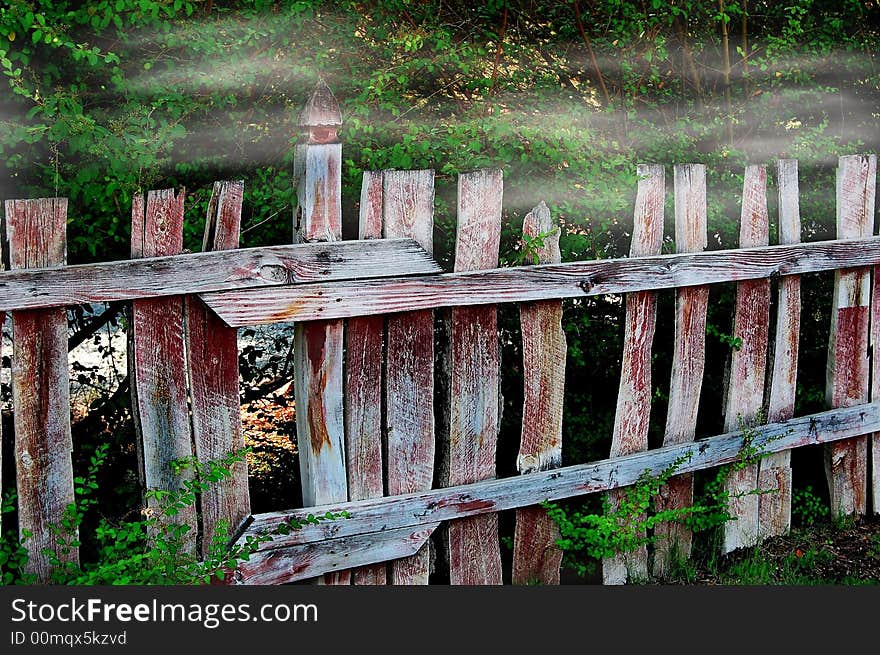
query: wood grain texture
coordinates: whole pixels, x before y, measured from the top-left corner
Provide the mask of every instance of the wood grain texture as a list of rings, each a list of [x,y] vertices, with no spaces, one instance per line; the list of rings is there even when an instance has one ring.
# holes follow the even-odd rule
[[[422,276],[409,279],[393,277],[381,280],[345,281],[242,291],[231,291],[203,294],[202,298],[230,325],[252,325],[294,320],[304,321],[441,308],[594,296],[612,293],[626,293],[752,280],[880,264],[880,236],[862,239],[831,241],[611,260],[599,260]]]
[[[726,430],[733,430],[741,424],[749,428],[759,422],[763,403],[767,361],[770,291],[770,280],[752,280],[737,284],[733,337],[740,340],[741,347],[732,351],[726,399],[724,424]],[[728,511],[735,519],[724,523],[721,549],[726,553],[738,548],[756,545],[758,541],[758,514],[759,510],[758,465],[756,463],[731,471],[724,487],[729,494]],[[769,219],[766,196],[766,167],[751,165],[746,168],[744,180],[740,233],[740,246],[745,247],[768,245],[769,237]]]
[[[194,296],[186,296],[186,337],[193,441],[196,458],[203,463],[217,460],[234,451],[240,451],[245,446],[241,428],[237,330],[229,327]],[[223,521],[227,528],[227,536],[235,533],[241,524],[250,514],[247,461],[233,464],[230,476],[210,486],[201,496],[201,541],[203,554],[209,553],[218,523]],[[238,247],[244,186],[242,182],[215,182],[207,213],[203,250],[230,250]]]
[[[181,488],[184,480],[191,478],[191,469],[175,475],[170,462],[194,456],[187,393],[187,360],[185,350],[184,317],[184,300],[181,296],[136,300],[132,304],[128,351],[133,410],[141,480],[145,489],[176,490]],[[131,254],[133,258],[178,254],[183,248],[183,221],[184,191],[176,195],[173,190],[149,191],[145,200],[141,194],[133,197]],[[186,550],[195,552],[198,532],[198,523],[194,506],[187,506],[174,518],[174,522],[190,526],[185,545]],[[155,501],[150,501],[150,506],[155,507]]]
[[[351,517],[338,521],[309,525],[276,538],[262,547],[267,551],[324,540],[382,532],[535,505],[547,500],[554,501],[592,493],[603,492],[635,483],[646,471],[659,472],[685,457],[680,471],[687,473],[728,464],[737,459],[744,443],[742,432],[737,431],[688,443],[662,447],[612,459],[509,477],[385,498],[331,505],[314,509],[298,509],[257,515],[240,538],[240,544],[249,536],[273,532],[281,523],[294,519],[303,520],[309,512],[347,511]],[[768,452],[773,452],[840,440],[880,429],[880,404],[867,404],[795,418],[781,423],[756,426],[752,444]]]
[[[880,400],[880,268],[875,267],[873,273],[871,333],[872,371],[872,381],[871,400]],[[874,514],[880,514],[880,433],[874,433],[870,440],[871,449],[872,493],[872,506]]]
[[[54,307],[101,302],[110,302],[222,290],[302,284],[332,280],[438,273],[441,269],[414,241],[396,239],[355,242],[316,243],[209,252],[82,265],[42,267],[38,269],[0,272],[0,311]]]
[[[432,487],[435,449],[434,394],[434,314],[429,310],[389,316],[386,321],[386,418],[387,494],[394,495],[426,490]],[[433,249],[433,219],[434,175],[432,170],[419,171],[385,171],[383,178],[383,230],[386,237],[413,237],[429,254]],[[429,546],[427,544],[412,556],[392,562],[390,568],[390,583],[397,585],[424,585],[428,583],[430,564]]]
[[[496,474],[496,455],[499,420],[498,416],[500,385],[497,309],[490,307],[453,307],[449,324],[449,346],[447,368],[449,375],[449,431],[443,484],[451,486],[493,478]],[[455,265],[456,272],[497,267],[500,243],[503,184],[501,170],[483,170],[459,175],[458,185],[458,224]],[[497,515],[487,515],[451,522],[447,529],[450,581],[454,585],[500,585],[502,581]]]
[[[349,496],[352,501],[383,496],[382,415],[383,366],[383,341],[384,319],[378,316],[349,319],[345,331],[346,349],[344,427]],[[359,239],[377,239],[382,237],[382,172],[368,172],[363,173],[359,219]],[[386,584],[386,565],[384,564],[355,569],[352,574],[352,583],[360,585]]]
[[[15,440],[14,445],[18,502],[19,533],[30,555],[25,569],[43,583],[50,578],[52,567],[44,549],[54,552],[61,561],[78,561],[78,548],[64,553],[50,527],[61,524],[66,506],[74,501],[67,345],[68,338],[66,314],[61,308],[12,312],[13,348],[11,371]],[[66,234],[67,198],[7,201],[5,205],[10,268],[17,269],[65,264],[66,258]],[[75,540],[78,534],[69,534],[64,539]]]
[[[611,457],[647,450],[652,393],[651,363],[652,346],[656,323],[656,292],[629,293],[626,297],[625,326],[620,380],[612,438]],[[642,256],[659,254],[662,246],[664,218],[665,173],[662,165],[639,165],[637,171],[639,179],[635,207],[630,256]],[[645,580],[648,576],[648,559],[647,546],[643,545],[628,553],[621,553],[602,560],[603,584],[624,584],[630,580]],[[612,491],[609,495],[609,505],[612,511],[618,508],[625,492]]]
[[[677,290],[676,297],[674,349],[667,415],[664,433],[664,446],[687,443],[694,440],[705,362],[705,337],[709,290],[708,286],[693,286]],[[706,171],[704,164],[687,164],[674,166],[675,238],[677,251],[681,253],[698,253],[705,249],[707,242],[707,216]],[[660,523],[655,528],[655,549],[652,573],[659,578],[665,577],[671,564],[677,559],[689,559],[692,548],[692,532],[685,526],[675,523]],[[673,477],[662,489],[656,501],[656,510],[681,509],[693,505],[693,479],[690,474]]]
[[[520,308],[524,385],[523,415],[520,447],[517,460],[517,469],[521,474],[560,467],[562,462],[562,424],[567,346],[562,324],[562,302],[552,300],[521,304]],[[558,528],[542,507],[531,507],[518,510],[516,514],[512,576],[512,584],[532,584],[559,585],[562,551],[555,545],[559,535]],[[559,242],[560,230],[553,224],[548,206],[543,201],[524,218],[523,233],[532,238],[543,236],[543,244],[536,253],[540,263],[557,263],[561,261]]]
[[[351,567],[354,571],[363,573],[381,568],[387,560],[405,561],[411,559],[414,554],[426,548],[428,540],[438,524],[434,523],[384,532],[380,534],[357,535],[280,549],[261,551],[251,556],[249,560],[240,562],[235,570],[228,577],[231,584],[258,585],[277,585],[308,579],[321,574],[332,574]]]
[[[342,148],[340,143],[314,144],[298,144],[303,169],[298,176],[299,182],[297,197],[298,201],[294,237],[297,242],[330,241],[337,241],[341,240],[342,222],[340,186]]]
[[[346,469],[343,403],[344,324],[339,320],[296,325],[294,335],[294,388],[296,407],[296,427],[303,499],[304,505],[309,506],[348,500],[348,485]],[[309,102],[315,108],[321,108],[321,125],[305,125],[308,129],[307,142],[297,145],[295,153],[294,176],[298,184],[296,213],[294,219],[294,239],[299,242],[340,241],[342,236],[341,183],[342,145],[336,141],[335,125],[328,133],[326,127],[338,118],[338,106],[326,86],[319,83]],[[328,584],[350,584],[350,572],[345,571],[326,576],[322,581]],[[309,120],[308,104],[302,118]]]
[[[799,276],[788,276],[778,280],[776,334],[773,350],[767,420],[774,423],[794,416],[798,360],[801,303]],[[763,491],[759,497],[759,539],[787,534],[791,525],[792,476],[790,451],[782,451],[761,459],[759,463],[758,487]],[[798,174],[797,160],[778,160],[777,175],[779,218],[779,244],[791,244],[800,242],[801,224],[799,210]]]
[[[870,289],[870,268],[837,271],[835,281],[826,377],[826,399],[829,407],[843,407],[867,401],[869,380],[868,353]],[[870,235],[873,231],[876,184],[876,155],[840,157],[837,175],[837,238],[857,238]],[[826,448],[825,463],[833,515],[865,514],[867,501],[867,437],[859,437],[848,442],[837,443]]]

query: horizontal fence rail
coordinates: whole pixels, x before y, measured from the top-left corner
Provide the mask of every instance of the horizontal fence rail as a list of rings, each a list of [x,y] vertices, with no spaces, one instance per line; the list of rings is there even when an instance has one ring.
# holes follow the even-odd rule
[[[313,284],[241,291],[234,290],[202,294],[201,298],[231,326],[257,325],[281,321],[303,321],[334,319],[455,306],[521,302],[667,289],[727,282],[735,282],[876,265],[880,264],[880,237],[817,242],[608,260],[596,260],[422,276],[410,279],[402,278]]]
[[[442,270],[417,243],[410,239],[385,239],[380,240],[300,244],[185,254],[101,263],[0,272],[0,312],[102,302],[145,299],[181,294],[193,294],[226,289],[248,289],[358,278],[389,277],[437,273]]]
[[[369,558],[363,550],[356,561],[344,565],[361,565],[391,559],[382,536],[388,533],[394,552],[398,552],[400,539],[404,537],[411,542],[438,522],[500,511],[614,489],[634,484],[646,472],[658,473],[679,462],[676,473],[687,473],[736,462],[746,444],[761,453],[773,453],[803,446],[835,442],[880,430],[880,404],[872,403],[859,406],[828,411],[750,429],[747,434],[739,431],[591,463],[403,495],[257,515],[244,528],[238,539],[238,544],[244,544],[248,537],[271,533],[284,523],[293,520],[305,521],[309,514],[348,512],[349,517],[313,525],[308,524],[263,544],[260,550],[235,569],[234,582],[264,584],[269,569],[275,583],[312,577],[339,567],[339,560],[303,557],[302,549],[327,541],[321,548],[344,553],[343,539],[351,540],[364,535],[372,535],[373,553]],[[277,569],[280,561],[297,562],[282,576]],[[278,551],[295,549],[286,556]],[[329,564],[335,568],[321,568]]]

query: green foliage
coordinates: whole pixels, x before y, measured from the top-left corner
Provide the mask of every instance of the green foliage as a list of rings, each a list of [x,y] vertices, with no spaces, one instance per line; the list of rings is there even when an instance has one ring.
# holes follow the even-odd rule
[[[803,489],[795,488],[792,493],[792,514],[795,524],[801,527],[810,527],[828,519],[830,511],[826,502],[814,492],[811,485],[807,485]]]
[[[707,323],[706,328],[706,333],[717,338],[720,342],[728,347],[732,350],[740,350],[742,347],[742,339],[738,337],[722,332],[718,327],[711,323]]]
[[[182,488],[176,491],[152,490],[147,492],[147,507],[141,511],[142,518],[114,523],[102,518],[93,536],[97,555],[94,561],[80,563],[69,560],[68,555],[82,544],[80,529],[87,511],[97,505],[97,475],[107,456],[107,445],[100,445],[92,455],[86,476],[75,478],[75,501],[68,506],[60,523],[51,527],[56,543],[55,547],[43,550],[52,568],[50,583],[61,585],[157,585],[210,584],[212,579],[223,580],[225,573],[245,561],[264,543],[306,525],[347,518],[347,513],[310,514],[303,520],[284,521],[269,533],[248,536],[245,541],[230,545],[229,524],[223,520],[218,522],[206,555],[202,558],[192,551],[191,527],[173,520],[185,509],[194,506],[201,494],[231,475],[231,468],[247,456],[247,448],[206,463],[190,458],[174,461],[171,466],[176,474],[191,469],[194,479],[184,481]],[[34,575],[26,572],[28,534],[20,541],[13,531],[8,531],[0,541],[0,576],[4,585],[34,583]],[[3,514],[14,511],[14,497],[9,494],[3,505]]]
[[[707,483],[700,498],[692,505],[682,508],[656,510],[655,501],[663,487],[692,456],[692,452],[677,459],[665,469],[656,474],[649,470],[644,471],[633,485],[626,487],[616,503],[612,503],[604,496],[602,513],[580,510],[570,511],[557,503],[543,503],[549,516],[558,526],[561,536],[556,542],[559,548],[570,555],[565,561],[580,575],[586,575],[592,571],[592,563],[588,560],[600,560],[617,554],[631,552],[656,540],[651,531],[659,523],[680,523],[695,533],[709,531],[737,518],[729,513],[730,492],[727,488],[727,481],[732,473],[755,464],[766,454],[764,447],[769,439],[759,446],[755,442],[758,433],[740,418],[743,440],[735,462],[719,468],[714,478]],[[686,575],[693,575],[693,570],[680,561],[677,570]],[[760,488],[746,493],[765,493]]]
[[[816,575],[816,569],[823,564],[826,564],[834,559],[834,554],[823,548],[810,548],[805,551],[798,550],[787,555],[778,562],[769,558],[760,546],[750,550],[745,558],[732,564],[725,570],[719,572],[722,580],[726,584],[749,585],[768,585],[772,584],[791,585],[807,585],[824,584],[829,582]]]

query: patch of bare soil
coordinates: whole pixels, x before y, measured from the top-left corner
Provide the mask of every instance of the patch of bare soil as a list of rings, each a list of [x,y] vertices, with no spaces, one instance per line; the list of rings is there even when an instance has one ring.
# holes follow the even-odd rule
[[[741,549],[721,558],[710,566],[704,564],[698,567],[695,584],[880,584],[880,515],[840,521],[835,524],[828,522],[812,526],[808,529],[793,530],[791,534],[769,539],[755,549]]]

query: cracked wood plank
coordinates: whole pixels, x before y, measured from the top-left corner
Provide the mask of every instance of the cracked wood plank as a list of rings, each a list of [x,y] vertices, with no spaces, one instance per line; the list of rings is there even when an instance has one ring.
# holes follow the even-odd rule
[[[768,422],[776,422],[788,419],[794,415],[796,391],[801,307],[799,276],[786,276],[777,282],[777,317],[767,417]],[[781,451],[761,459],[759,463],[758,486],[762,491],[759,497],[759,539],[788,534],[791,524],[792,476],[790,451]],[[777,167],[779,218],[779,244],[791,244],[800,242],[801,221],[800,223],[797,160],[778,160]]]
[[[517,460],[517,470],[522,474],[560,467],[562,462],[562,424],[567,346],[562,324],[562,301],[551,300],[521,304],[520,309],[524,383],[523,417],[520,448]],[[513,584],[525,585],[537,582],[544,585],[559,585],[562,553],[555,543],[559,536],[558,528],[542,507],[520,508],[516,514],[512,576]],[[542,238],[535,253],[540,263],[559,263],[561,259],[559,244],[560,230],[554,226],[548,206],[543,201],[524,217],[522,233],[532,238]]]
[[[868,398],[868,349],[870,290],[870,268],[853,268],[835,273],[834,293],[826,377],[826,399],[829,407],[844,407],[865,402]],[[837,173],[837,238],[855,238],[869,236],[873,231],[876,178],[876,155],[840,157]],[[833,516],[865,513],[867,496],[867,436],[861,436],[848,441],[832,444],[826,448],[825,463]]]
[[[237,329],[228,326],[193,295],[185,297],[186,311],[186,339],[194,451],[199,461],[204,463],[220,459],[234,451],[240,451],[245,446],[241,428]],[[203,555],[208,555],[219,522],[226,524],[228,538],[250,514],[247,460],[234,463],[229,476],[210,486],[201,494],[201,542]],[[203,251],[229,250],[238,248],[244,183],[215,181],[209,203],[203,245]]]
[[[726,400],[724,425],[726,430],[734,430],[741,422],[747,427],[752,427],[760,421],[763,402],[767,359],[770,294],[770,279],[742,281],[737,285],[733,337],[740,340],[741,347],[732,351]],[[758,514],[759,510],[758,463],[753,463],[743,467],[732,469],[725,483],[725,490],[729,493],[728,510],[735,519],[723,524],[722,551],[726,553],[738,548],[756,545],[758,541]],[[766,246],[769,239],[769,219],[766,196],[766,170],[765,166],[749,165],[745,171],[741,212],[740,247]]]
[[[664,436],[664,447],[694,441],[705,363],[705,336],[709,286],[693,286],[677,290],[676,296],[674,348],[668,407]],[[675,238],[676,248],[679,253],[701,252],[707,246],[707,221],[706,168],[701,163],[674,166]],[[653,570],[655,577],[664,578],[675,559],[689,559],[692,547],[692,532],[685,526],[671,521],[655,525],[655,547]],[[661,490],[656,502],[658,511],[684,508],[693,505],[693,477],[689,474],[672,477]]]
[[[386,419],[387,493],[394,495],[431,489],[433,480],[435,450],[434,395],[434,317],[431,309],[386,317]],[[429,253],[433,252],[433,222],[434,172],[430,170],[415,171],[385,171],[383,175],[383,229],[386,237],[412,237]],[[430,568],[430,551],[427,543],[411,556],[393,561],[390,566],[390,583],[397,585],[427,585]]]
[[[303,284],[334,280],[375,278],[440,272],[440,268],[413,240],[313,243],[208,252],[69,266],[55,265],[33,269],[0,272],[0,311],[31,309],[201,293],[226,289],[244,289]]]
[[[496,474],[496,455],[499,421],[499,354],[496,307],[491,306],[453,307],[449,321],[449,348],[447,356],[449,399],[448,437],[445,444],[444,485],[451,486],[493,478]],[[458,225],[456,241],[455,271],[472,271],[497,266],[499,254],[503,187],[501,170],[481,170],[460,175],[458,182]],[[450,583],[454,585],[500,585],[502,580],[497,513],[450,522],[447,529]]]
[[[344,426],[349,495],[351,500],[361,500],[383,496],[382,415],[383,364],[383,339],[384,319],[380,316],[350,318],[345,331],[346,349]],[[359,217],[359,240],[382,238],[382,172],[363,172]],[[352,583],[358,585],[386,585],[386,564],[356,568],[352,574]]]
[[[435,523],[385,531],[379,534],[354,535],[279,549],[260,551],[254,554],[246,561],[241,561],[235,569],[227,574],[227,581],[232,584],[257,585],[277,585],[308,579],[320,575],[331,575],[341,569],[352,568],[356,574],[374,569],[389,560],[400,561],[410,559],[418,552],[427,548],[428,539],[439,524]]]
[[[880,236],[860,239],[831,241],[609,260],[597,260],[401,278],[323,283],[267,289],[206,293],[201,296],[228,324],[237,326],[262,324],[283,321],[307,321],[430,309],[582,297],[744,281],[880,264]]]
[[[626,295],[625,328],[620,380],[612,438],[611,458],[647,450],[652,393],[651,364],[652,346],[656,323],[656,292],[644,291]],[[630,252],[631,257],[660,254],[662,245],[664,220],[665,174],[663,165],[638,165],[637,172],[639,180],[634,213],[634,222]],[[646,543],[629,552],[619,554],[602,560],[603,584],[624,584],[628,581],[645,580],[648,576],[648,556]],[[625,491],[612,491],[609,495],[609,506],[612,512],[616,510],[625,496]],[[643,530],[640,537],[646,537]]]
[[[192,435],[187,398],[187,366],[184,331],[184,301],[181,295],[133,301],[131,309],[131,327],[128,352],[133,410],[141,481],[145,490],[180,490],[185,480],[191,479],[191,468],[176,474],[172,469],[171,461],[193,457]],[[166,189],[132,197],[131,255],[135,258],[178,254],[183,248],[184,189],[175,195],[174,190]],[[184,536],[186,550],[195,553],[198,529],[195,507],[189,504],[174,518],[174,522],[190,526],[190,531]],[[149,506],[156,507],[155,501],[151,500]]]
[[[65,310],[56,308],[12,312],[13,344],[11,375],[14,416],[16,481],[17,485],[19,532],[30,555],[25,570],[35,574],[40,582],[48,581],[52,569],[50,559],[42,550],[51,550],[63,561],[79,561],[78,548],[63,549],[50,526],[61,524],[66,506],[74,501],[67,348],[67,322]],[[63,265],[66,259],[67,198],[5,201],[6,227],[11,269]],[[68,540],[77,540],[78,534],[65,535]]]

